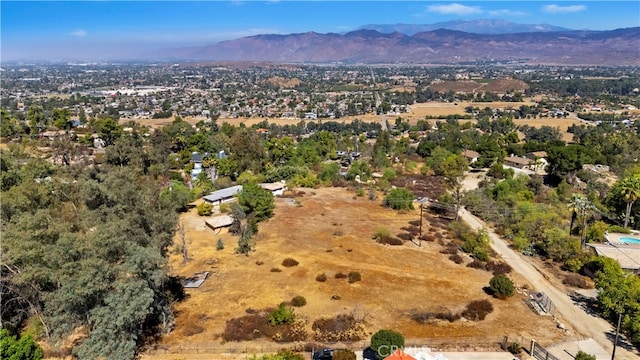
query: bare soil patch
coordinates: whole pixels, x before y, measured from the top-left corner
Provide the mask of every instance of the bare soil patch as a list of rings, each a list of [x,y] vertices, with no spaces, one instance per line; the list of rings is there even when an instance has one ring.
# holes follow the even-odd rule
[[[534,338],[544,343],[553,343],[564,339],[564,333],[556,328],[551,318],[535,315],[523,301],[525,294],[504,301],[491,298],[483,290],[493,275],[488,271],[470,268],[452,261],[441,251],[450,240],[446,221],[428,215],[423,230],[432,236],[419,247],[410,242],[397,246],[382,245],[372,240],[372,236],[381,225],[395,235],[419,218],[419,210],[400,213],[382,207],[379,201],[370,201],[343,188],[322,188],[309,191],[298,199],[302,206],[294,206],[284,198],[276,199],[275,217],[260,225],[259,234],[255,237],[256,251],[247,256],[234,254],[237,238],[225,232],[217,234],[204,226],[204,218],[197,216],[195,210],[183,215],[190,261],[183,264],[181,253],[173,249],[170,256],[170,266],[176,274],[187,277],[201,271],[211,271],[211,275],[199,289],[187,289],[188,298],[175,305],[177,316],[175,329],[161,340],[160,346],[178,346],[188,344],[219,344],[228,320],[244,316],[258,309],[272,308],[297,296],[304,296],[307,304],[294,310],[305,321],[308,334],[313,334],[312,325],[316,320],[334,318],[345,313],[366,318],[365,333],[367,337],[382,327],[398,330],[408,338],[459,338],[462,344],[465,337],[494,337],[508,334]],[[441,321],[418,323],[410,317],[417,312],[437,312],[446,309],[454,313],[463,311],[470,301],[487,299],[495,309],[482,321]],[[343,276],[353,271],[361,273],[361,280],[351,283]],[[298,260],[299,265],[288,268],[280,265],[288,257]],[[221,237],[226,248],[216,251],[216,242]],[[326,273],[326,282],[317,282],[316,275]],[[516,283],[522,285],[523,280],[513,275]],[[272,339],[261,338],[253,341],[268,342]],[[271,268],[280,268],[281,272],[271,272]],[[471,261],[464,255],[466,263]]]

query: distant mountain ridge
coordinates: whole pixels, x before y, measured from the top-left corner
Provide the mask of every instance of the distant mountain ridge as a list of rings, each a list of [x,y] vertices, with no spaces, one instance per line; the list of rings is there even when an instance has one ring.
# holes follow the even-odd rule
[[[392,33],[397,32],[411,36],[420,32],[426,32],[441,29],[461,31],[470,33],[481,34],[505,34],[535,32],[556,32],[571,31],[571,29],[561,27],[547,24],[525,24],[515,23],[499,19],[478,19],[474,20],[458,20],[428,24],[405,24],[401,23],[395,24],[370,24],[361,26],[356,30],[374,30],[383,33]]]
[[[266,34],[219,42],[208,46],[168,49],[154,56],[169,60],[244,61],[258,61],[302,63],[447,63],[476,62],[480,61],[501,62],[514,61],[535,64],[597,65],[640,65],[640,27],[605,31],[583,31],[537,32],[506,34],[479,34],[443,29],[417,33],[411,36],[396,32],[388,34],[372,30],[358,30],[344,34],[311,32],[281,35]]]

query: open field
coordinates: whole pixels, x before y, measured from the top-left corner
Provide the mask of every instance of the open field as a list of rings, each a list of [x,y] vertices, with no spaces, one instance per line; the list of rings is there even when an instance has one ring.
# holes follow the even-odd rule
[[[215,234],[193,210],[181,217],[186,229],[187,246],[192,260],[184,264],[178,251],[171,251],[170,266],[176,274],[188,277],[199,271],[212,271],[211,277],[198,289],[187,289],[188,298],[176,305],[177,314],[176,329],[160,341],[162,346],[172,347],[189,344],[220,344],[219,334],[223,332],[227,320],[245,315],[247,309],[262,309],[272,307],[297,295],[305,296],[308,305],[295,310],[307,320],[308,333],[312,334],[311,325],[316,319],[355,312],[366,314],[368,335],[382,328],[396,329],[411,339],[436,338],[457,338],[462,345],[466,338],[493,337],[506,335],[537,339],[540,343],[555,343],[566,339],[568,334],[557,328],[552,318],[535,315],[523,301],[524,295],[517,295],[507,301],[493,299],[483,291],[493,274],[456,264],[439,251],[445,248],[436,241],[422,243],[421,248],[407,241],[399,247],[374,243],[372,236],[380,226],[387,228],[394,237],[410,221],[419,219],[418,209],[402,214],[380,206],[380,200],[370,201],[342,188],[303,189],[307,193],[298,198],[300,207],[292,199],[278,198],[274,217],[261,225],[256,240],[256,251],[249,256],[233,254],[237,239],[229,233]],[[410,319],[411,310],[459,312],[471,300],[489,299],[495,310],[482,322],[459,320],[454,322],[440,321],[419,324]],[[445,225],[436,225],[439,220],[429,216],[424,222],[424,233],[443,234],[444,243],[450,240]],[[345,279],[333,278],[337,272],[359,271],[363,280],[350,285]],[[301,264],[288,268],[280,265],[287,256],[296,259]],[[223,238],[225,250],[216,251],[216,241]],[[316,282],[316,275],[327,274],[326,282]],[[522,279],[513,274],[516,284],[523,285]],[[282,272],[271,272],[271,268],[280,268]],[[332,295],[339,295],[341,300],[332,300]]]

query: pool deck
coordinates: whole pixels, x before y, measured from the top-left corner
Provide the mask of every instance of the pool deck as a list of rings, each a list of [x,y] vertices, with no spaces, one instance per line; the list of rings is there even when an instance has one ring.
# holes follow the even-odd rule
[[[606,236],[607,241],[603,244],[592,243],[587,245],[592,247],[599,256],[605,256],[617,260],[623,269],[631,271],[635,273],[640,273],[640,244],[628,244],[620,241],[620,237],[632,237],[640,240],[640,236],[636,231],[631,234],[613,233],[608,233]]]

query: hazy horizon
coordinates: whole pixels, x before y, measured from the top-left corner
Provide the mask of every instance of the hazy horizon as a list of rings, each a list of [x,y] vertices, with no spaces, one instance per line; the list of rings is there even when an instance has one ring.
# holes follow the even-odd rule
[[[87,61],[140,59],[159,49],[205,45],[252,35],[300,33],[312,31],[322,33],[341,33],[355,30],[366,24],[430,24],[454,20],[499,19],[520,24],[547,24],[571,29],[608,30],[640,26],[640,1],[562,1],[548,2],[460,1],[456,2],[412,1],[399,2],[385,1],[210,1],[188,2],[152,1],[129,2],[119,1],[26,2],[0,1],[1,18],[1,61],[68,61],[72,60]]]

